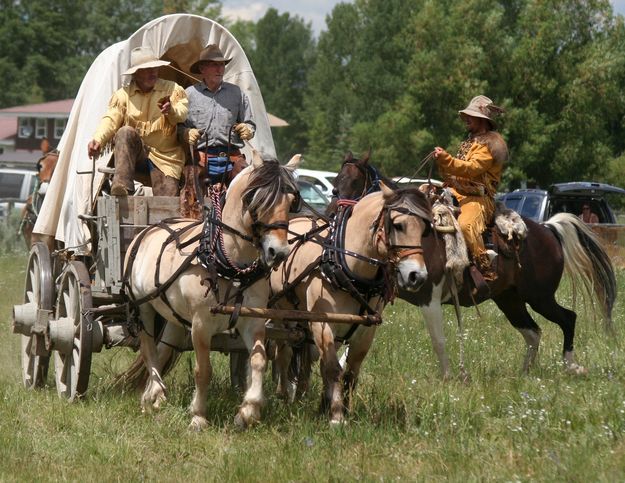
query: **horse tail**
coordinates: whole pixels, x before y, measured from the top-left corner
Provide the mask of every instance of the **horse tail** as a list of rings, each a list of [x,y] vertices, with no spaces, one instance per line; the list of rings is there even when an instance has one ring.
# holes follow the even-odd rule
[[[598,301],[609,328],[612,328],[612,312],[617,292],[617,286],[614,270],[610,259],[597,235],[582,221],[577,216],[567,213],[557,213],[544,224],[556,234],[562,246],[565,270],[571,277],[574,288],[577,281],[581,281],[583,288],[592,300],[593,293]]]

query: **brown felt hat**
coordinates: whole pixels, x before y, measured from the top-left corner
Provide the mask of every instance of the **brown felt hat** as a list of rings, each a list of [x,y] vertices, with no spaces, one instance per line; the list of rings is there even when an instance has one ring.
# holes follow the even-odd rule
[[[214,62],[225,62],[227,65],[232,59],[225,58],[222,52],[216,44],[210,44],[200,52],[199,60],[192,64],[190,68],[191,73],[199,74],[201,73],[199,69],[201,63],[213,61]]]

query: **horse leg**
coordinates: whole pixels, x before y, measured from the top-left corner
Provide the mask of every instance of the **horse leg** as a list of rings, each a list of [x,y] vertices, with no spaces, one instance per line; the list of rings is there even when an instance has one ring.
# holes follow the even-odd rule
[[[528,373],[530,368],[534,365],[539,348],[541,335],[541,330],[528,312],[524,301],[522,301],[515,290],[510,289],[493,298],[497,305],[511,323],[521,334],[526,342],[527,350],[522,369],[523,373]]]
[[[375,326],[366,328],[362,327],[354,335],[353,339],[350,343],[349,349],[346,360],[343,376],[344,403],[346,408],[350,409],[351,398],[357,384],[361,366],[372,344],[376,330]]]
[[[200,431],[208,427],[206,403],[207,399],[208,385],[212,377],[212,368],[210,360],[210,354],[212,334],[208,328],[208,324],[198,318],[194,318],[191,331],[192,335],[192,339],[195,355],[195,366],[194,370],[195,390],[190,409],[192,416],[192,420],[190,424],[189,429],[193,431]]]
[[[443,311],[440,302],[433,300],[429,305],[420,307],[430,336],[433,348],[438,358],[439,362],[440,370],[443,380],[449,379],[450,375],[450,367],[448,355],[445,346],[445,337],[443,329]]]
[[[327,323],[314,322],[310,324],[311,326],[311,331],[316,344],[320,352],[320,366],[323,385],[323,390],[320,408],[321,412],[329,412],[331,424],[341,424],[344,420],[344,408],[342,392],[340,381],[342,370],[338,360],[333,332]]]
[[[296,391],[294,396],[295,400],[301,400],[309,388],[312,371],[312,363],[319,358],[318,350],[315,345],[306,344],[300,349],[301,353],[301,362],[299,366]]]
[[[294,355],[292,347],[287,343],[283,341],[280,341],[276,343],[277,345],[277,355],[275,360],[275,364],[277,369],[277,387],[276,391],[279,397],[288,402],[292,402],[294,393],[294,389],[289,377],[289,368],[293,360]]]
[[[250,327],[241,331],[241,335],[246,345],[250,351],[250,360],[247,389],[244,396],[243,401],[235,418],[235,423],[240,429],[245,429],[260,421],[260,415],[261,408],[264,402],[263,391],[263,377],[267,364],[267,356],[264,344],[265,334],[264,320],[253,321],[251,318],[248,322]]]
[[[158,410],[166,399],[166,389],[158,370],[158,357],[156,345],[154,338],[155,324],[154,324],[156,313],[153,307],[148,304],[143,304],[140,308],[140,317],[143,323],[144,329],[140,333],[140,347],[141,353],[147,372],[147,380],[145,389],[141,399],[142,412],[146,412],[154,409]]]
[[[558,304],[553,296],[551,298],[544,300],[530,302],[530,306],[541,315],[559,325],[563,333],[563,358],[566,369],[569,373],[576,375],[584,375],[588,372],[586,368],[576,363],[574,355],[574,340],[576,320],[576,313]]]

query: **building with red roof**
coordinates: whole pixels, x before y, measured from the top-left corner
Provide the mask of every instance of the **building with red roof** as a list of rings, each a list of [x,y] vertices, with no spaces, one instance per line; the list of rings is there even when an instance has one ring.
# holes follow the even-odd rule
[[[47,144],[49,150],[57,147],[67,123],[74,99],[66,99],[57,101],[6,108],[0,110],[0,160],[0,165],[5,166],[25,167],[35,169],[36,162],[42,155],[42,145]]]

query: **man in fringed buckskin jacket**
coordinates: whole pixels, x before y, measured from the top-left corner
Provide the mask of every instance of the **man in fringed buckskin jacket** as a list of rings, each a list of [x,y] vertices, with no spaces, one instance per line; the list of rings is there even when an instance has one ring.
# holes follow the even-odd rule
[[[440,147],[435,148],[434,155],[437,160],[439,169],[446,185],[450,187],[460,206],[460,214],[458,220],[468,248],[475,264],[485,280],[492,281],[497,277],[485,248],[482,235],[493,216],[495,208],[494,199],[504,166],[508,156],[508,149],[506,143],[500,134],[494,130],[496,126],[493,118],[502,112],[502,109],[494,105],[492,100],[485,96],[479,95],[472,99],[468,106],[459,113],[469,132],[469,136],[461,145],[455,158]]]
[[[138,47],[131,51],[131,67],[122,75],[132,75],[131,83],[115,92],[110,100],[108,109],[88,146],[89,157],[97,156],[108,144],[113,144],[115,163],[115,171],[111,187],[111,196],[125,196],[134,192],[134,182],[135,172],[146,179],[148,172],[154,196],[177,196],[179,181],[185,161],[184,150],[177,137],[177,124],[186,120],[188,112],[188,101],[184,89],[174,82],[158,78],[158,68],[171,62],[158,60],[150,47]]]

